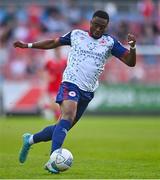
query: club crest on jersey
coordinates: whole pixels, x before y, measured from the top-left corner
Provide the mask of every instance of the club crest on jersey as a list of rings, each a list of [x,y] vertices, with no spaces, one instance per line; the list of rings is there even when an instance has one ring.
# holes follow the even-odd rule
[[[108,43],[104,40],[101,40],[100,43],[100,45],[104,46]]]
[[[70,91],[69,94],[69,96],[74,97],[76,96],[76,92],[74,91]]]

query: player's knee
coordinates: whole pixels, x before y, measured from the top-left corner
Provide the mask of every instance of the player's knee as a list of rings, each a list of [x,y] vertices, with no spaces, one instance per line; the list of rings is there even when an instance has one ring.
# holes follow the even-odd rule
[[[72,123],[75,118],[76,114],[74,110],[72,109],[66,109],[62,114],[62,118],[72,120]]]

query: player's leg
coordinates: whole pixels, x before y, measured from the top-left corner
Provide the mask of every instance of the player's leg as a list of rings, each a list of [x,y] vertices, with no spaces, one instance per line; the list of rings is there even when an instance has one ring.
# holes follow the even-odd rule
[[[59,91],[57,95],[56,102],[60,104],[61,112],[61,118],[57,124],[55,129],[53,133],[52,140],[52,146],[51,153],[55,150],[61,147],[64,141],[66,135],[72,126],[72,124],[76,116],[77,109],[77,105],[79,100],[79,87],[74,84],[67,82],[63,82],[60,87]]]
[[[50,141],[52,138],[53,133],[56,127],[56,125],[52,125],[54,126],[49,126],[45,128],[41,131],[33,135],[27,133],[23,135],[23,145],[21,151],[20,150],[19,161],[22,163],[24,163],[27,157],[29,151],[32,144],[37,143],[44,141]],[[73,128],[73,126],[80,118],[84,112],[88,105],[88,103],[87,101],[79,103],[78,102],[78,107],[77,114],[76,111],[76,106],[77,103],[73,101],[64,101],[61,106],[62,110],[62,120],[60,124],[62,127],[66,124],[64,120],[65,119],[72,119],[71,123]],[[61,143],[54,141],[52,149],[53,149],[52,151],[58,147],[56,146],[61,147],[62,144],[66,135],[65,133],[63,137],[62,136],[63,140],[60,139]],[[75,109],[75,110],[74,113],[69,111],[72,109]],[[57,138],[56,132],[53,138]],[[65,127],[69,130],[71,128],[69,124],[69,128],[67,127]],[[74,119],[74,123],[72,124],[73,119]],[[75,115],[75,113],[76,114],[76,118]],[[57,128],[60,129],[62,128]],[[72,108],[69,108],[70,107]]]
[[[23,140],[22,138],[23,143],[19,154],[19,159],[20,163],[24,163],[26,160],[30,149],[33,144],[41,142],[50,141],[52,139],[52,135],[54,130],[56,126],[56,124],[52,126],[49,126],[45,128],[41,131],[37,133],[32,135],[33,134],[25,133],[23,136]],[[55,105],[59,106],[58,104]]]
[[[86,109],[89,103],[93,97],[94,95],[94,93],[86,92],[80,90],[79,88],[75,87],[74,91],[68,91],[68,88],[65,92],[65,99],[67,96],[68,100],[62,100],[63,99],[59,94],[58,97],[60,103],[62,101],[61,106],[62,115],[62,119],[60,120],[59,125],[56,126],[55,130],[54,130],[52,142],[52,148],[51,153],[58,148],[60,148],[62,145],[66,136],[66,134],[68,131],[70,129],[76,124]],[[52,168],[50,160],[46,163],[45,168],[45,169],[53,173],[59,173],[54,169]],[[60,127],[58,128],[57,128],[58,126]],[[68,99],[73,99],[71,100]],[[70,96],[71,94],[71,98]],[[62,122],[64,123],[61,123]]]
[[[61,148],[66,136],[68,132],[72,127],[73,122],[75,118],[77,109],[77,102],[72,100],[64,100],[61,104],[61,110],[62,114],[61,118],[57,124],[54,130],[52,137],[52,142],[51,153],[55,150]],[[52,173],[58,173],[58,171],[52,168],[50,160],[45,164],[45,169]]]
[[[49,126],[45,128],[41,131],[33,135],[28,133],[25,133],[23,136],[22,142],[23,141],[22,147],[19,154],[19,159],[20,163],[24,163],[26,161],[27,157],[27,156],[32,145],[35,143],[43,142],[48,141],[52,139],[52,135],[54,130],[56,126],[57,125],[52,125],[54,126]]]
[[[33,144],[41,142],[50,141],[52,139],[52,135],[54,130],[56,126],[56,124],[52,126],[49,126],[45,128],[41,131],[37,133],[32,135],[33,134],[25,133],[23,136],[23,142],[22,147],[19,154],[19,159],[20,163],[24,163],[26,160],[30,149]]]
[[[54,130],[52,137],[52,146],[51,153],[55,150],[61,147],[67,134],[67,133],[71,128],[74,120],[76,116],[77,108],[77,102],[72,100],[65,100],[61,103],[60,108],[61,106],[61,118],[57,124],[55,129]]]
[[[68,131],[69,131],[76,116],[78,100],[79,98],[79,93],[77,89],[78,87],[75,85],[71,83],[62,83],[59,92],[57,96],[56,102],[60,104],[61,110],[61,118],[57,124],[52,136],[52,142],[51,153],[55,150],[62,147],[64,141]],[[50,168],[50,161],[48,161],[45,166],[45,169],[51,172],[56,173],[58,173],[54,171],[56,170],[52,171],[54,170]]]
[[[64,127],[64,124],[69,124],[67,127],[68,130],[78,121],[84,112],[87,107],[89,102],[90,102],[93,97],[93,93],[87,93],[80,90],[77,91],[77,87],[74,86],[76,85],[69,85],[63,84],[60,89],[60,91],[57,97],[57,102],[61,104],[62,114],[63,115],[61,119],[62,121],[59,126],[61,126],[62,123]],[[44,141],[49,141],[53,138],[54,140],[54,137],[52,137],[53,133],[56,128],[57,125],[52,125],[54,126],[49,126],[45,128],[41,131],[33,135],[26,133],[28,134],[24,134],[23,139],[23,145],[20,154],[19,159],[21,163],[25,163],[24,162],[26,159],[30,148],[33,143],[38,143]],[[55,143],[52,143],[52,148],[51,152],[58,147],[62,145],[55,145],[57,144],[56,140]],[[70,128],[70,123],[66,123],[65,119],[66,120],[73,122],[71,126]],[[64,100],[63,102],[64,97],[66,99],[72,99],[70,100]],[[81,100],[80,97],[79,92],[80,91],[81,96]],[[60,144],[63,143],[64,139],[63,141],[62,140]],[[78,111],[77,108],[77,104],[78,106]],[[54,135],[55,137],[58,135]],[[74,123],[73,121],[74,118]],[[78,104],[77,102],[78,100]],[[76,112],[76,116],[75,114]]]
[[[44,142],[46,141],[50,141],[52,138],[52,136],[56,126],[56,124],[51,126],[46,127],[41,131],[35,134],[30,136],[29,141],[30,145],[34,143]],[[78,103],[78,109],[76,113],[76,116],[74,115],[75,116],[74,121],[72,124],[72,126],[78,121],[84,112],[87,107],[89,102],[87,101],[83,102]],[[72,105],[71,105],[67,102],[64,101],[61,106],[61,108],[66,110],[69,111],[70,111],[70,109],[68,110]],[[68,117],[66,117],[66,115],[64,115],[65,117],[62,116],[61,119],[62,119],[62,117],[65,119],[66,118],[68,119]],[[67,108],[64,108],[64,107],[66,103]],[[67,114],[69,112],[65,113],[67,112],[64,113],[62,112],[62,114]],[[74,100],[73,103],[75,103]],[[61,110],[63,111],[64,111],[65,110]]]
[[[83,101],[85,102],[82,101],[78,102],[78,103],[76,116],[72,125],[72,127],[76,124],[84,113],[87,107],[89,102],[85,101]]]
[[[45,128],[41,131],[33,135],[33,141],[32,139],[32,135],[30,138],[30,143],[38,143],[44,141],[44,142],[46,141],[50,141],[52,138],[53,133],[55,129],[56,125],[52,125],[54,126],[49,126]],[[72,124],[72,128],[73,126],[81,117],[85,111],[89,103],[89,101],[81,101],[76,105],[78,105],[76,113],[76,115]],[[70,111],[70,109],[68,110],[72,105],[71,105],[67,102],[64,101],[62,106],[61,104],[61,108],[65,109],[65,111]],[[67,119],[69,118],[65,116],[67,115],[63,115],[66,117],[61,116],[65,119]],[[67,108],[64,107],[65,105],[66,104]],[[67,112],[64,113],[66,114],[69,112],[65,113]],[[63,112],[62,114],[64,114]]]
[[[88,106],[89,102],[93,99],[94,95],[94,93],[92,92],[86,92],[82,90],[79,89],[80,97],[78,103],[77,109],[76,116],[72,125],[73,126],[76,124],[84,113]]]
[[[61,109],[62,117],[59,123],[57,124],[55,129],[53,133],[52,140],[52,146],[51,153],[55,150],[61,147],[64,141],[66,134],[80,118],[84,112],[87,107],[89,103],[92,99],[94,97],[94,93],[92,92],[87,92],[80,89],[75,85],[71,83],[63,83],[57,96],[57,102],[59,102]]]

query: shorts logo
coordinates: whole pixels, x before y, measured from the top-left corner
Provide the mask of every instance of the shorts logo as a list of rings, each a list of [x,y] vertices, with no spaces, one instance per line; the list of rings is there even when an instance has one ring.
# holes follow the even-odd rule
[[[76,92],[72,91],[70,91],[69,94],[69,96],[74,97],[76,96]]]

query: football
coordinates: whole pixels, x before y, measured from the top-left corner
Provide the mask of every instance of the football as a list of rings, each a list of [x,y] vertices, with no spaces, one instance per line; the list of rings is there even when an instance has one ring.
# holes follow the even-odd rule
[[[56,170],[60,172],[68,170],[72,165],[73,161],[73,157],[72,153],[68,150],[64,148],[61,148],[56,150],[51,154],[50,158],[51,166]]]

